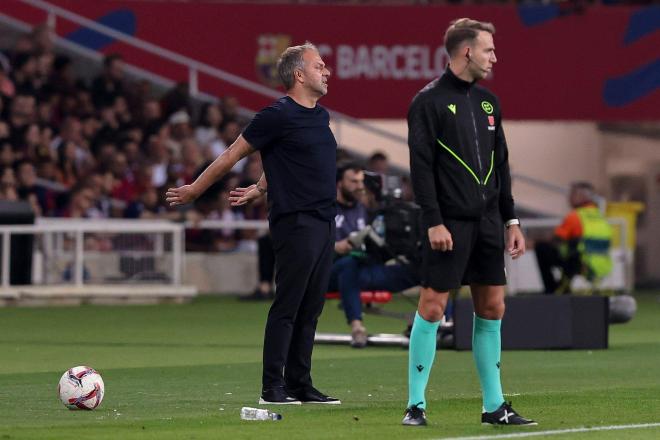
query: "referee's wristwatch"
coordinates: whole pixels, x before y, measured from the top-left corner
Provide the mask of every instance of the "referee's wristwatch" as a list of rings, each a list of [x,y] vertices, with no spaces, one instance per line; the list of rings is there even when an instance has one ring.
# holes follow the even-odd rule
[[[511,219],[506,222],[505,223],[506,228],[508,228],[513,225],[517,225],[520,226],[520,221],[518,218],[514,218],[512,219]]]

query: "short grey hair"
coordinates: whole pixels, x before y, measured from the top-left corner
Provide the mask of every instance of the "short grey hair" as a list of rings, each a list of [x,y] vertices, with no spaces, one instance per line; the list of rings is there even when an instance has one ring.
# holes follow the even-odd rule
[[[282,53],[277,63],[277,69],[280,79],[287,90],[290,90],[294,84],[294,71],[297,69],[304,69],[304,64],[303,55],[305,51],[310,50],[318,52],[317,47],[308,41],[301,45],[289,47]]]

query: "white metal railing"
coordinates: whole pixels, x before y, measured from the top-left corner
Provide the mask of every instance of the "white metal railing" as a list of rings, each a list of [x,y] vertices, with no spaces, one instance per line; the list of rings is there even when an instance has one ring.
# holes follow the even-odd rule
[[[38,223],[33,225],[12,225],[0,226],[0,234],[2,238],[2,258],[0,264],[0,273],[2,278],[0,286],[2,290],[8,290],[10,286],[11,238],[16,235],[23,235],[46,236],[45,242],[49,243],[47,248],[56,253],[61,252],[61,246],[54,245],[56,234],[66,233],[74,236],[73,255],[73,285],[80,287],[84,285],[84,269],[85,253],[84,242],[85,234],[93,233],[106,234],[157,234],[154,243],[154,255],[164,255],[163,235],[171,235],[171,263],[170,284],[174,287],[181,286],[182,280],[184,256],[185,249],[183,244],[184,234],[184,225],[165,221],[123,220],[105,220],[101,221],[72,219],[39,219]]]
[[[632,292],[634,284],[633,261],[633,253],[626,248],[627,238],[626,220],[622,218],[611,218],[607,220],[612,226],[617,226],[619,247],[609,250],[614,264],[614,272],[603,281],[602,287],[618,290],[622,290],[628,293]],[[542,290],[540,278],[532,250],[514,262],[507,258],[508,288],[508,293],[513,294],[526,290],[530,286],[536,286],[536,290]],[[268,222],[263,220],[240,220],[236,221],[218,220],[203,220],[199,222],[185,222],[186,228],[208,229],[256,229],[262,231],[268,229]],[[560,224],[562,219],[558,217],[552,218],[537,218],[521,219],[522,228],[527,232],[533,230],[553,228]],[[578,289],[580,286],[580,280],[578,280]]]
[[[0,235],[2,239],[2,257],[0,261],[0,293],[10,291],[11,237],[23,234],[28,234],[44,236],[44,251],[59,254],[67,250],[65,246],[57,241],[57,234],[70,234],[73,238],[73,266],[72,286],[78,288],[87,286],[84,275],[84,261],[91,261],[91,252],[86,252],[84,244],[85,236],[89,234],[155,234],[152,255],[159,256],[169,254],[171,271],[169,279],[172,287],[180,286],[182,282],[185,258],[184,234],[186,228],[219,229],[267,229],[268,225],[267,221],[243,220],[236,221],[206,220],[199,222],[175,223],[164,221],[108,219],[102,220],[68,219],[38,219],[37,224],[0,226]],[[608,220],[612,225],[616,225],[619,236],[619,246],[611,251],[614,261],[615,269],[613,275],[607,278],[602,286],[631,292],[633,290],[632,251],[626,248],[627,231],[625,219],[614,218]],[[540,280],[533,253],[530,252],[514,262],[507,258],[507,268],[509,284],[508,291],[513,294],[534,285],[538,286]],[[559,224],[561,218],[549,218],[545,219],[522,219],[521,223],[524,230],[544,229],[551,228]],[[170,234],[169,249],[165,249],[164,236]],[[121,249],[112,252],[121,253]]]
[[[261,231],[268,230],[268,221],[264,220],[239,220],[235,221],[227,220],[202,220],[198,222],[188,221],[184,223],[186,228],[195,229],[209,229],[213,230],[218,229],[235,229],[239,230],[250,229]]]

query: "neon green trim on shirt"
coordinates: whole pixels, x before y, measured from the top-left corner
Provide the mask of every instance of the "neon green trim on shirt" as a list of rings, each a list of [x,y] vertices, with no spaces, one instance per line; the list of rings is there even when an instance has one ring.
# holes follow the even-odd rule
[[[485,179],[483,184],[486,185],[491,174],[493,170],[494,162],[494,149],[491,153],[491,162],[489,171]]]
[[[475,172],[471,168],[452,150],[441,141],[438,139],[436,139],[439,144],[444,148],[467,169],[470,174],[474,177],[478,184],[482,184]],[[492,173],[494,165],[494,149],[491,153],[491,162],[489,170],[487,175],[482,185],[486,185]]]
[[[438,139],[437,138],[438,143],[444,148],[466,168],[470,174],[474,177],[478,184],[480,184],[481,183],[478,177],[470,167],[454,152],[448,147],[444,144]]]

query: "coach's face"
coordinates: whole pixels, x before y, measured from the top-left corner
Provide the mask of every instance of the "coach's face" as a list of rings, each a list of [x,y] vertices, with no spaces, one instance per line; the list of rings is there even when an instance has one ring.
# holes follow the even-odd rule
[[[317,51],[311,50],[306,50],[303,54],[304,66],[303,70],[304,86],[318,96],[323,96],[327,94],[328,90],[328,84],[327,84],[330,72]]]

